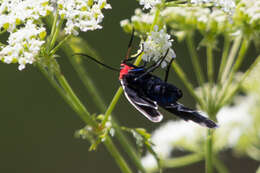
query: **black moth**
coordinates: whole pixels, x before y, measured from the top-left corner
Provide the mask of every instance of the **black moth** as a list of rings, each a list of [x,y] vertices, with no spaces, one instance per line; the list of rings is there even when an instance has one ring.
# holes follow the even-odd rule
[[[172,61],[168,64],[164,81],[158,77],[151,74],[154,70],[158,68],[166,57],[167,56],[168,50],[159,60],[149,67],[146,68],[146,62],[141,68],[134,65],[129,62],[135,59],[140,55],[132,58],[127,58],[129,56],[134,35],[134,30],[133,32],[128,47],[128,51],[126,57],[122,62],[120,68],[120,74],[119,79],[124,91],[125,96],[132,105],[148,119],[153,122],[160,122],[163,118],[162,114],[158,110],[158,106],[159,106],[166,110],[187,121],[190,120],[209,128],[215,128],[217,127],[216,123],[209,119],[201,115],[198,111],[188,108],[181,104],[177,102],[182,96],[182,91],[175,86],[171,84],[167,83],[167,80],[170,66]],[[85,54],[75,54],[85,56],[106,67],[110,69],[118,71],[118,70],[112,67],[106,65]]]

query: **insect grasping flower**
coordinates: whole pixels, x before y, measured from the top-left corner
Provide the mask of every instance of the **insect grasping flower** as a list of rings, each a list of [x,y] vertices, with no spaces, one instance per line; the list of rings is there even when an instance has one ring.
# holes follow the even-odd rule
[[[159,32],[157,24],[154,28],[154,31],[151,32],[151,35],[148,36],[147,40],[143,43],[144,47],[144,53],[142,57],[143,60],[146,61],[152,61],[150,60],[156,61],[166,54],[167,50],[169,50],[167,55],[164,61],[162,62],[161,67],[163,68],[167,66],[167,62],[168,63],[174,58],[176,58],[176,54],[175,53],[171,47],[172,45],[173,39],[171,39],[169,34],[166,33],[164,29],[161,29]]]
[[[91,30],[101,29],[102,27],[100,24],[105,16],[102,13],[102,9],[111,9],[110,3],[109,5],[106,1],[107,0],[87,0],[89,1],[83,0],[58,0],[58,4],[59,12],[60,15],[67,20],[65,30],[66,34],[72,34],[77,35],[78,33],[75,29],[79,29],[84,32]]]
[[[37,20],[41,17],[48,15],[52,10],[53,12],[53,8],[50,4],[49,0],[36,0],[38,1],[32,0],[11,0],[13,1],[7,0],[2,0],[0,4],[0,29],[8,30],[9,32],[13,31],[16,27],[16,26],[26,22],[28,20]]]
[[[161,0],[141,0],[139,1],[140,5],[144,5],[144,7],[142,8],[146,9],[150,9],[157,5],[158,4],[162,3],[161,2]]]
[[[26,64],[32,64],[36,59],[35,57],[38,55],[41,47],[45,42],[43,40],[46,34],[45,28],[40,26],[35,25],[32,20],[28,20],[24,27],[16,31],[11,33],[8,39],[8,45],[6,46],[2,46],[1,48],[0,55],[0,59],[4,62],[8,64],[11,63],[19,63],[19,68],[18,66],[19,71],[24,69]]]

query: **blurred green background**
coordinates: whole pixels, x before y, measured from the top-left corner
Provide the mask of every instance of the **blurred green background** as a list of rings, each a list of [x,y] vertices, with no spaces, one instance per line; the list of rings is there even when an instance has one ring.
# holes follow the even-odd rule
[[[0,63],[0,73],[2,74],[0,78],[0,103],[1,107],[0,112],[0,172],[11,173],[23,173],[38,172],[36,173],[57,172],[70,173],[75,172],[80,173],[105,172],[119,172],[119,169],[112,158],[101,144],[97,151],[91,152],[88,151],[89,143],[83,140],[74,138],[74,132],[84,126],[82,122],[51,86],[41,73],[35,67],[28,65],[25,70],[20,72],[15,64],[9,65]],[[136,1],[125,1],[123,2],[111,0],[112,10],[105,11],[105,18],[103,24],[103,29],[85,33],[81,33],[80,36],[85,38],[91,46],[95,48],[106,64],[117,66],[125,55],[130,36],[122,31],[119,24],[120,20],[130,18],[138,4]],[[118,78],[118,74],[108,70],[99,68],[93,62],[86,62],[85,66],[90,75],[94,80],[97,87],[107,104],[110,102],[119,85]],[[138,112],[122,97],[114,112],[114,113],[122,125],[130,127],[144,127],[150,132],[161,124],[153,124]],[[98,110],[91,98],[84,88],[66,57],[62,56],[59,60],[63,71],[76,92],[90,112],[94,113]],[[254,172],[259,164],[254,161],[244,158],[232,157],[231,152],[221,153],[221,157],[231,172],[242,173],[247,173]],[[191,69],[186,49],[184,44],[175,42],[174,45],[178,60],[182,65],[190,78],[194,82],[195,78]],[[180,173],[189,172],[199,173],[204,172],[204,163],[200,163],[166,172],[176,172]],[[184,87],[171,71],[169,80],[184,90],[184,98],[180,101],[187,105],[191,106],[195,105],[185,91]],[[164,122],[174,117],[164,112],[165,113]],[[138,39],[134,42],[138,46]]]

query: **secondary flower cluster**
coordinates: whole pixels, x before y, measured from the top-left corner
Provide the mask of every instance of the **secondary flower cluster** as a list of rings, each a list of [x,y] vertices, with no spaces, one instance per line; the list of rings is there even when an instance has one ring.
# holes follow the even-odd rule
[[[10,32],[11,32],[16,29],[16,27],[22,24],[26,23],[27,20],[37,20],[41,17],[48,15],[52,10],[53,12],[53,8],[50,4],[49,0],[36,0],[38,1],[30,0],[11,0],[13,1],[7,0],[1,0],[0,3],[0,29],[2,30],[6,30]]]
[[[234,1],[232,0],[191,0],[191,3],[197,4],[212,3],[214,4],[214,6],[218,7],[218,6],[222,8],[225,12],[232,13],[233,13],[234,10],[236,6]]]
[[[18,62],[19,64],[18,70],[22,70],[24,69],[26,64],[31,64],[37,59],[35,58],[39,53],[41,46],[46,42],[42,40],[45,36],[46,32],[44,27],[37,26],[37,25],[32,23],[34,22],[30,20],[28,20],[24,27],[14,32],[11,32],[7,42],[8,42],[8,45],[3,47],[1,51],[0,52],[0,56],[2,61],[8,64]]]
[[[109,9],[112,7],[105,0],[59,0],[58,1],[57,0],[60,17],[61,16],[67,20],[65,30],[66,34],[71,34],[77,35],[78,33],[76,29],[80,28],[79,29],[84,32],[91,30],[101,29],[102,27],[100,24],[102,21],[104,17],[101,10],[104,9]]]
[[[85,32],[89,30],[93,30],[103,28],[100,24],[104,17],[101,10],[112,8],[105,0],[60,0],[56,1],[50,0],[11,0],[0,0],[0,32],[3,33],[7,32],[9,37],[6,42],[9,44],[0,43],[0,59],[5,63],[18,63],[19,65],[18,69],[21,70],[25,68],[26,64],[31,64],[35,62],[45,41],[47,33],[43,21],[45,21],[40,19],[51,14],[55,15],[57,11],[60,19],[64,19],[66,23],[65,30],[66,34],[78,34],[77,29]]]
[[[161,58],[167,53],[165,60],[161,63],[162,68],[166,66],[172,59],[176,57],[175,53],[171,47],[172,47],[172,43],[173,41],[170,37],[170,35],[166,33],[164,29],[160,29],[162,30],[158,31],[158,26],[155,26],[154,29],[143,44],[144,46],[144,53],[142,57],[143,60],[145,61],[149,61],[154,60],[152,61],[157,61]],[[168,53],[167,51],[168,49]]]

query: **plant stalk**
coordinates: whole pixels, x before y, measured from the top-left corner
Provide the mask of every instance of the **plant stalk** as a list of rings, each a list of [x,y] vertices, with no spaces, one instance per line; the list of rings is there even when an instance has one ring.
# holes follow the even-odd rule
[[[205,154],[206,154],[205,157],[205,169],[206,171],[204,172],[209,173],[213,173],[213,131],[210,129],[208,129],[208,132],[206,140],[205,151],[206,151]]]

